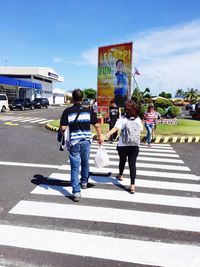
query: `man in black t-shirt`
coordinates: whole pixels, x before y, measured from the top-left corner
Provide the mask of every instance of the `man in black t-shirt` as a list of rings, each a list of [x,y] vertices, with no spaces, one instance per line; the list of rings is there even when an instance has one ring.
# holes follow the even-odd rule
[[[79,175],[79,168],[81,165],[81,178],[80,180],[82,189],[86,189],[88,181],[89,175],[89,159],[92,134],[90,130],[90,124],[92,124],[96,130],[99,144],[103,143],[97,117],[93,110],[88,108],[81,105],[83,97],[83,92],[79,89],[75,89],[72,94],[74,105],[65,109],[62,115],[60,122],[61,131],[65,131],[68,126],[69,128],[69,133],[70,143],[69,152],[69,156],[71,167],[71,181],[73,197],[74,201],[78,202],[81,196],[80,192]]]
[[[109,114],[109,130],[111,130],[114,126],[116,122],[119,117],[119,109],[116,105],[113,99],[110,101]],[[112,142],[113,142],[114,138],[115,140],[117,136],[117,132],[115,133],[112,135],[111,135],[109,140]]]

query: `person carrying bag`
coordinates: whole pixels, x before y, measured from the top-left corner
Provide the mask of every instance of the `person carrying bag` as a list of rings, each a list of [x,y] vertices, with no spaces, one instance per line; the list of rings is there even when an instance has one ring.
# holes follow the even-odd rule
[[[69,141],[68,145],[69,157],[71,168],[71,180],[73,199],[76,203],[80,200],[81,194],[81,188],[86,190],[89,177],[89,162],[90,150],[92,135],[90,128],[90,124],[92,124],[96,130],[99,144],[103,143],[97,117],[93,110],[82,106],[83,92],[79,89],[75,89],[72,94],[72,98],[75,105],[69,107],[65,109],[61,117],[60,124],[61,131],[65,131],[68,126],[69,128]],[[81,166],[81,176],[80,181],[81,185],[80,187],[79,180],[79,169]]]
[[[141,120],[138,115],[138,108],[136,103],[131,100],[127,100],[125,103],[125,115],[120,117],[117,121],[113,129],[107,133],[106,137],[108,138],[114,133],[118,131],[122,131],[121,132],[117,146],[117,150],[119,155],[119,174],[117,177],[121,182],[123,179],[123,174],[127,158],[128,158],[128,161],[130,173],[131,183],[130,182],[129,192],[133,194],[135,191],[136,168],[136,162],[139,151],[140,137],[140,133],[143,129],[143,125]]]

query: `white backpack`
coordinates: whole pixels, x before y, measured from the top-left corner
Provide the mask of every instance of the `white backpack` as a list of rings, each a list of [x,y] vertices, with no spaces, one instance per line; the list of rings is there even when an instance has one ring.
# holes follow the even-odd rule
[[[122,131],[122,142],[125,144],[135,146],[139,146],[140,142],[140,127],[136,120],[132,118],[128,120],[125,127]]]

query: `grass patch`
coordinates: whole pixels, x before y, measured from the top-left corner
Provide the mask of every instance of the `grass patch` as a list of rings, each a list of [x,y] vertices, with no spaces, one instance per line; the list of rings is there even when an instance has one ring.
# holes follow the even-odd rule
[[[55,121],[51,121],[49,124],[54,127],[59,127],[60,125],[60,120],[53,120]]]
[[[158,124],[156,130],[156,135],[164,135],[168,136],[173,135],[177,136],[188,135],[200,135],[200,121],[198,121],[187,119],[179,119],[177,120],[178,124],[176,125],[166,125]]]
[[[156,130],[156,136],[164,135],[165,136],[175,135],[176,136],[181,136],[185,135],[185,136],[189,135],[198,136],[200,135],[200,121],[198,121],[187,119],[179,119],[177,120],[178,124],[176,125],[166,125],[158,124]],[[101,127],[102,134],[106,134],[109,130],[109,124],[100,124],[100,129]],[[54,127],[59,127],[60,121],[61,120],[56,120],[51,122],[50,121],[50,125]],[[95,133],[95,130],[93,126],[91,126],[91,131]],[[145,128],[142,134],[142,135],[146,135],[146,130]]]

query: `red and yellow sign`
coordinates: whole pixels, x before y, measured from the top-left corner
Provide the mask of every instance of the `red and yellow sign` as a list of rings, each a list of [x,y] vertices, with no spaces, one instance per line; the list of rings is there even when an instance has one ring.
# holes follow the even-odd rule
[[[126,98],[130,95],[131,86],[132,60],[132,41],[131,43],[127,43],[108,46],[100,47],[98,53],[98,107],[109,107],[111,99],[115,99],[115,102],[121,100],[119,101],[124,102]],[[121,106],[120,102],[119,103],[118,105]]]

